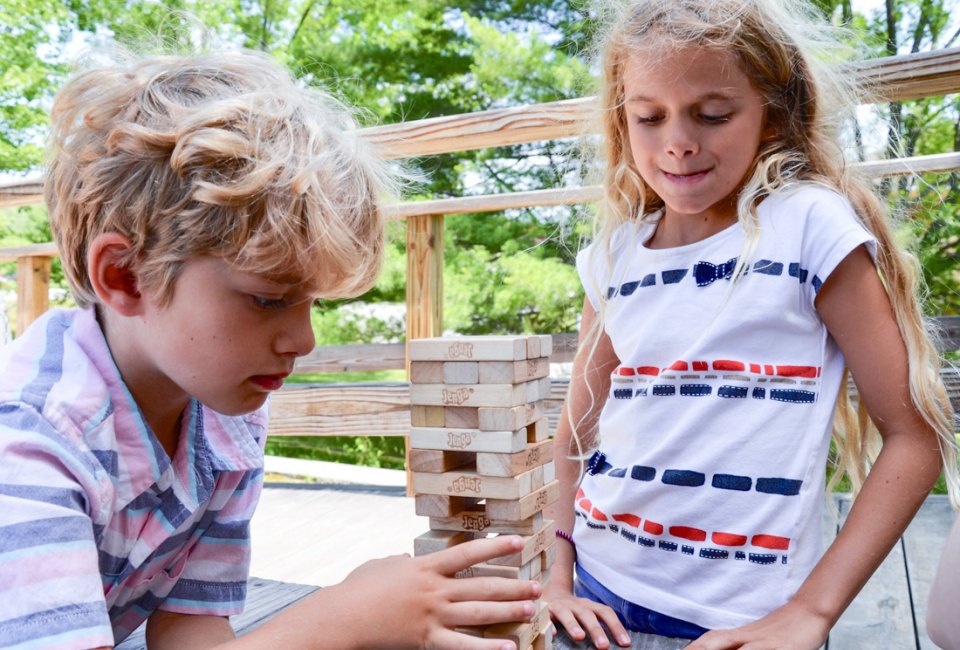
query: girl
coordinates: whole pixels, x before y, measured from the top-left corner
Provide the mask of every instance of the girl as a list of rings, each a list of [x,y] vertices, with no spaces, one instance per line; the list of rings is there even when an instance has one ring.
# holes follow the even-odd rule
[[[631,643],[624,629],[697,640],[689,648],[819,648],[843,611],[889,551],[945,467],[952,494],[958,493],[951,408],[939,379],[937,355],[922,326],[912,260],[896,249],[879,200],[844,164],[836,122],[851,84],[809,53],[828,30],[797,0],[633,0],[608,22],[613,26],[602,40],[604,189],[595,241],[577,258],[585,290],[581,346],[556,443],[561,499],[553,508],[562,543],[545,597],[555,618],[576,641],[589,635],[597,648],[609,647],[601,622],[622,646]],[[820,545],[825,465],[836,411],[840,457],[859,495],[843,529],[822,559]],[[850,413],[845,378],[849,368],[866,411],[860,419]],[[873,459],[867,434],[873,422],[884,444]]]

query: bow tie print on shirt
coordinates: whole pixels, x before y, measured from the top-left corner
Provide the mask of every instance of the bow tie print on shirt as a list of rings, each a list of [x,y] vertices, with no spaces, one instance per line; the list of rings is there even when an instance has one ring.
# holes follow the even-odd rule
[[[733,274],[738,258],[732,258],[726,262],[716,265],[709,262],[697,262],[693,268],[694,277],[698,286],[703,287],[712,284],[714,281],[723,279],[730,280]]]

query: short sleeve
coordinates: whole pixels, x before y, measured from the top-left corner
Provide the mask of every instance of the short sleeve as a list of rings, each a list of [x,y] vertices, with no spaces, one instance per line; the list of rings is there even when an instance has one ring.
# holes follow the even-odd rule
[[[75,448],[29,405],[0,404],[0,647],[37,647],[86,650],[92,647],[113,646],[114,640],[100,575],[93,514],[100,511],[98,476],[94,461]]]
[[[597,312],[600,308],[600,298],[599,293],[601,290],[598,282],[601,275],[596,257],[597,253],[598,243],[595,241],[579,252],[576,258],[576,267],[587,299]]]
[[[250,522],[260,495],[263,475],[261,469],[220,473],[209,507],[210,522],[188,554],[176,585],[158,609],[185,614],[225,616],[240,613],[244,607],[250,560]]]
[[[833,191],[819,188],[810,188],[792,197],[796,208],[803,211],[804,225],[801,248],[801,272],[810,276],[810,282],[802,284],[807,288],[807,299],[812,304],[822,286],[840,263],[859,246],[865,245],[872,258],[876,258],[876,239],[862,224],[847,199]]]
[[[604,250],[603,240],[597,239],[579,252],[576,259],[576,267],[587,298],[594,309],[599,312],[601,299],[611,291],[611,279],[617,275],[619,267],[628,260],[630,247],[638,245],[649,237],[655,229],[654,224],[627,222],[614,230]]]

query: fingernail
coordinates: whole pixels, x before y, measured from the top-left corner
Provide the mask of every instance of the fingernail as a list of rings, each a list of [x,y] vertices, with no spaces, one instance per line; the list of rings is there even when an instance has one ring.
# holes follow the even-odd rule
[[[619,643],[622,645],[629,645],[631,642],[631,638],[627,635],[623,635],[619,637]]]
[[[535,610],[533,603],[525,602],[523,607],[524,615],[529,618],[534,614]]]
[[[511,540],[511,544],[514,548],[518,549],[522,548],[523,544],[523,542],[522,538],[518,536],[514,536]]]
[[[534,595],[539,596],[541,593],[541,586],[539,582],[533,581],[532,584],[531,582],[532,586],[531,588],[534,594]]]
[[[500,650],[516,650],[514,645],[511,641],[502,645]]]

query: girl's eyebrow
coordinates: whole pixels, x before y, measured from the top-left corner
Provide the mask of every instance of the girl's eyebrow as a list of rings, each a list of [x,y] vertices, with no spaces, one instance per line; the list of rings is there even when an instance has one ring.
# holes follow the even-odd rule
[[[698,97],[696,101],[699,102],[715,100],[734,101],[741,98],[739,94],[733,94],[720,91],[715,91],[704,94]],[[658,99],[645,96],[645,95],[636,94],[627,98],[626,103],[658,103]]]

